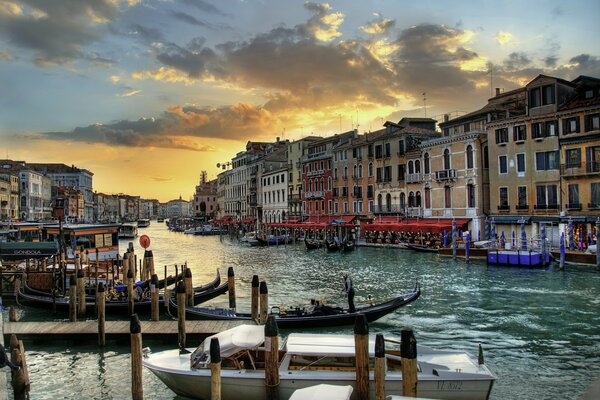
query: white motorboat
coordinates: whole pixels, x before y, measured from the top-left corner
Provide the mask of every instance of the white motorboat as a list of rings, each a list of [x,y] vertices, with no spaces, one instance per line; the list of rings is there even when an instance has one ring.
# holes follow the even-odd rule
[[[248,232],[241,238],[240,239],[241,242],[250,242],[256,239],[256,237],[257,233],[254,231],[250,231],[252,232]]]
[[[143,363],[149,369],[172,390],[179,395],[200,399],[210,399],[210,342],[213,337],[220,339],[222,399],[265,399],[264,352],[264,326],[242,325],[207,338],[193,353],[180,354],[178,349],[165,351],[153,354],[146,352]],[[321,384],[348,385],[355,387],[355,356],[354,337],[350,335],[310,334],[290,334],[280,348],[280,400],[289,399],[295,390]],[[417,346],[418,381],[418,395],[426,398],[465,400],[483,400],[489,397],[495,377],[490,370],[467,353],[458,351],[435,350],[424,346]],[[386,395],[402,395],[402,379],[399,350],[386,349]],[[371,337],[369,342],[370,364],[374,362],[375,337]],[[374,376],[371,370],[370,398],[375,399]]]
[[[136,238],[138,235],[138,229],[137,224],[133,223],[123,223],[119,228],[118,237],[121,238]]]

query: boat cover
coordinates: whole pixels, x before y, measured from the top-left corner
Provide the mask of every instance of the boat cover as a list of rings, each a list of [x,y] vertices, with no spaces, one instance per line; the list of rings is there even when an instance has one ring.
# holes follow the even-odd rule
[[[296,390],[288,400],[320,400],[324,399],[333,400],[349,400],[353,391],[352,385],[343,386],[323,384],[312,386],[305,388]]]
[[[300,354],[310,356],[319,356],[323,355],[336,356],[354,356],[355,352],[355,344],[353,335],[310,334],[292,333],[288,337],[286,344],[287,352],[291,354]],[[374,357],[375,337],[369,337],[369,352],[370,356]]]
[[[228,357],[240,351],[248,349],[253,349],[258,347],[265,341],[264,330],[264,326],[248,325],[241,325],[208,337],[203,343],[203,351],[210,354],[210,343],[212,338],[218,338],[219,341],[221,357]]]

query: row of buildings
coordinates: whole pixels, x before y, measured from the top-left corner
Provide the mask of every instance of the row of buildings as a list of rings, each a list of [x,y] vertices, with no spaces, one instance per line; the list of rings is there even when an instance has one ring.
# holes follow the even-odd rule
[[[30,163],[24,161],[0,160],[0,221],[48,221],[53,219],[52,213],[56,198],[64,199],[65,222],[76,223],[85,223],[98,222],[109,223],[134,221],[145,218],[166,217],[188,217],[194,215],[193,203],[181,198],[162,203],[155,199],[144,199],[140,197],[123,194],[106,194],[93,191],[93,173],[88,170],[62,164]]]
[[[194,202],[208,204],[206,198],[215,198],[217,203],[210,203],[218,217],[245,222],[272,223],[333,216],[353,216],[363,220],[386,217],[465,220],[473,233],[483,232],[485,220],[493,220],[498,230],[514,231],[516,226],[526,223],[529,235],[538,236],[542,222],[546,225],[549,237],[556,242],[566,223],[574,224],[576,233],[586,237],[593,233],[592,226],[600,215],[600,79],[582,76],[570,81],[541,74],[523,87],[507,92],[499,91],[480,109],[452,119],[446,117],[440,122],[427,118],[404,118],[398,122],[387,121],[380,130],[362,134],[354,130],[327,137],[308,137],[292,142],[278,139],[273,143],[251,142],[229,162],[225,163],[216,180],[202,184],[204,196],[197,190]]]

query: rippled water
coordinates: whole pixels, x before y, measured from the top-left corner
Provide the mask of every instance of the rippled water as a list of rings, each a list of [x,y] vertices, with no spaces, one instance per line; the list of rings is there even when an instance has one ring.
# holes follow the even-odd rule
[[[236,275],[237,308],[249,312],[251,279],[254,274],[267,281],[271,305],[305,304],[309,298],[322,298],[331,303],[344,303],[340,271],[350,271],[357,291],[356,302],[365,301],[368,294],[378,299],[411,290],[417,278],[423,287],[420,299],[370,326],[370,331],[399,334],[402,327],[413,327],[418,343],[435,347],[466,350],[476,354],[479,342],[483,345],[486,362],[498,376],[491,399],[577,399],[600,373],[600,272],[594,268],[568,267],[565,272],[553,267],[542,269],[497,268],[478,262],[470,265],[435,255],[400,250],[361,248],[350,254],[333,254],[320,250],[307,252],[302,244],[265,248],[250,248],[217,236],[202,237],[170,232],[161,224],[155,222],[148,228],[139,231],[151,236],[156,266],[188,263],[192,269],[195,285],[210,281],[218,267],[224,279],[228,267],[233,265]],[[127,345],[108,345],[110,350],[100,354],[93,344],[54,344],[26,343],[32,386],[31,397],[37,399],[121,399],[130,397],[130,370]],[[171,399],[178,398],[148,371],[144,371],[144,389],[148,398]],[[27,308],[24,318],[40,319],[40,313]],[[352,326],[328,331],[352,333]],[[164,349],[170,346],[150,343],[154,351]],[[228,296],[223,296],[212,303],[226,305]],[[136,241],[136,253],[143,254]]]

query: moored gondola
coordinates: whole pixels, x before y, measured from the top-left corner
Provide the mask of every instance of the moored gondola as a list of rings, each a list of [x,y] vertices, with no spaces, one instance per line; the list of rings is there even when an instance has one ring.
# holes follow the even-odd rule
[[[335,251],[340,251],[342,247],[342,245],[339,241],[331,240],[327,239],[325,242],[326,244],[327,250],[330,251],[334,252]]]
[[[415,251],[422,252],[438,253],[438,249],[434,247],[430,247],[423,245],[411,243],[412,244],[407,244],[406,247]]]
[[[355,246],[355,242],[351,240],[347,240],[342,243],[342,249],[340,249],[344,252],[350,252],[354,250]]]
[[[304,242],[307,249],[308,250],[318,249],[322,247],[323,247],[323,243],[321,240],[315,239],[310,239],[305,237]]]
[[[308,307],[295,307],[287,309],[281,309],[277,307],[271,307],[271,314],[275,316],[279,328],[311,328],[341,326],[354,324],[357,314],[364,314],[370,323],[417,299],[420,295],[420,288],[418,284],[412,292],[404,294],[382,303],[357,308],[355,312],[351,313],[341,307],[329,306],[315,301]],[[228,308],[188,307],[186,309],[186,318],[196,320],[218,320],[251,321],[251,314],[238,313]],[[171,298],[169,302],[169,307],[174,315],[177,311],[177,304],[175,299]]]

